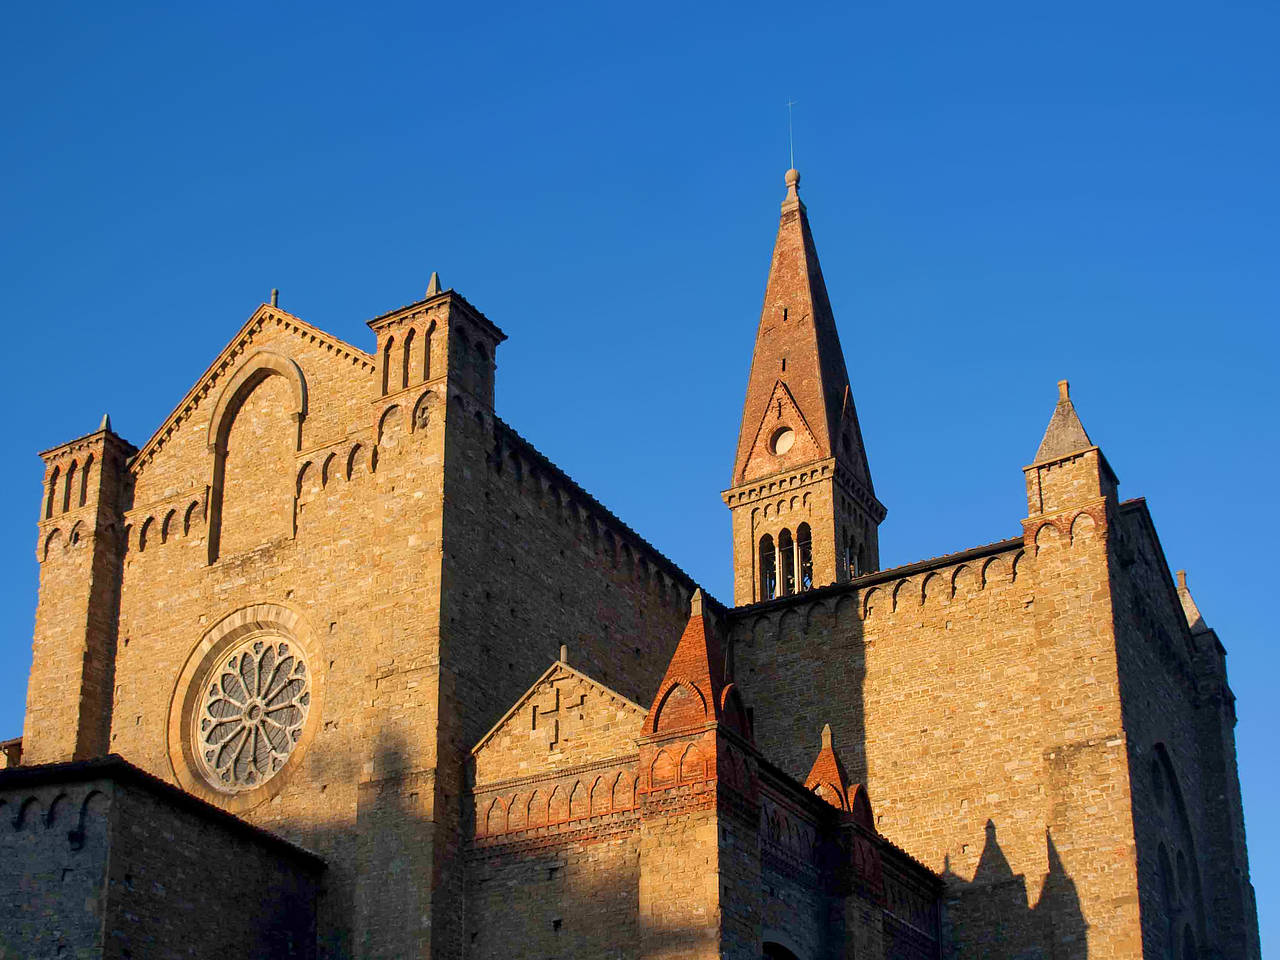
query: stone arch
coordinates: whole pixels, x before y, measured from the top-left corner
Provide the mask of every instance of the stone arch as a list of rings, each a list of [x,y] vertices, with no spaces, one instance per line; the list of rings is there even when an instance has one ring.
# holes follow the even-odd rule
[[[346,459],[344,474],[345,478],[349,481],[359,477],[362,464],[363,445],[357,442],[352,447]]]
[[[331,452],[323,461],[321,473],[321,482],[322,488],[327,488],[330,481],[341,476],[341,470],[337,469],[338,465],[337,456],[336,452]]]
[[[155,524],[155,517],[147,517],[141,526],[138,539],[138,548],[139,552],[145,551],[151,531]]]
[[[48,559],[54,547],[61,544],[62,534],[60,528],[54,528],[45,537],[40,558],[42,562]]]
[[[501,798],[495,798],[490,804],[486,812],[484,832],[487,835],[493,835],[505,832],[506,824],[506,806]]]
[[[564,785],[558,784],[553,789],[548,802],[547,823],[552,824],[561,823],[569,819],[569,797]]]
[[[187,507],[184,513],[183,524],[183,535],[187,536],[190,532],[192,526],[193,520],[197,519],[197,512],[200,508],[200,504],[198,500],[193,500]]]
[[[630,810],[635,806],[635,777],[624,770],[623,772],[619,773],[613,785],[612,807],[613,811]]]
[[[695,742],[688,745],[681,758],[679,778],[681,782],[699,781],[706,778],[706,762],[703,753],[698,744]]]
[[[1095,534],[1097,525],[1092,515],[1087,512],[1082,512],[1073,519],[1070,531],[1070,539],[1073,547],[1078,541],[1092,539]]]
[[[46,520],[53,516],[57,497],[57,491],[61,474],[61,470],[59,466],[54,466],[49,479],[45,511],[44,514]]]
[[[526,827],[531,828],[543,826],[547,823],[548,806],[547,801],[547,796],[536,788],[530,796],[527,807]]]
[[[590,815],[590,800],[588,788],[584,786],[581,780],[577,780],[574,784],[569,795],[569,819],[581,819]]]
[[[77,461],[73,459],[67,469],[64,480],[61,511],[66,512],[75,506],[74,495],[74,490],[78,467]]]
[[[415,432],[426,429],[430,425],[434,395],[432,391],[428,390],[421,395],[416,402],[410,420],[410,431]]]
[[[29,825],[34,825],[39,823],[43,816],[43,808],[38,797],[29,795],[18,807],[14,817],[13,824],[14,829],[20,830]]]
[[[800,613],[794,609],[786,611],[782,616],[779,628],[779,642],[785,644],[800,643],[803,639],[803,623]]]
[[[80,542],[81,536],[81,532],[85,523],[81,520],[77,520],[71,528],[68,538],[67,547],[75,546]]]
[[[772,619],[766,616],[760,616],[755,620],[752,631],[753,637],[753,644],[760,646],[774,639],[775,635]]]
[[[873,588],[868,590],[864,598],[863,609],[863,616],[865,620],[870,620],[876,615],[878,608],[882,603],[883,591],[877,588]]]
[[[175,531],[175,523],[177,515],[177,508],[168,510],[161,524],[161,529],[160,533],[161,543],[167,543],[170,537]]]
[[[269,376],[275,375],[283,377],[289,385],[293,401],[290,413],[299,426],[294,449],[301,449],[301,424],[307,415],[308,393],[306,381],[298,364],[290,358],[266,348],[255,351],[239,364],[235,373],[219,394],[210,419],[207,441],[211,451],[224,446],[233,420],[240,406],[256,386]]]
[[[403,432],[403,420],[404,414],[399,404],[392,404],[382,414],[377,425],[377,445],[394,446],[396,438]]]
[[[80,474],[80,487],[78,501],[78,506],[85,506],[90,488],[90,478],[92,469],[95,463],[95,457],[91,452],[86,458]]]
[[[518,794],[509,801],[507,816],[507,829],[509,833],[525,829],[528,810],[528,799]]]
[[[207,436],[208,446],[214,455],[209,501],[208,562],[213,563],[219,558],[223,539],[223,520],[229,437],[234,424],[246,401],[269,378],[280,377],[287,386],[288,396],[287,416],[294,423],[286,444],[295,452],[302,447],[302,425],[307,413],[307,385],[300,367],[290,358],[269,349],[259,349],[244,359],[221,390],[212,410]],[[249,502],[257,504],[265,499],[264,509],[279,512],[274,524],[265,528],[270,533],[276,525],[286,534],[292,518],[292,497],[285,498],[291,484],[289,476],[279,491],[281,503],[271,503],[272,498],[256,495]],[[262,528],[245,525],[245,529],[260,533]],[[262,519],[273,516],[269,511]]]
[[[389,336],[383,348],[382,361],[382,377],[381,392],[383,396],[387,395],[390,391],[392,383],[391,375],[393,363],[393,356],[395,341],[394,336]]]
[[[661,698],[653,722],[654,732],[694,725],[705,722],[709,712],[706,698],[698,687],[692,682],[671,682]]]
[[[893,593],[893,602],[892,606],[895,611],[901,609],[906,600],[913,597],[913,582],[909,579],[905,579],[898,582],[895,587]]]
[[[415,331],[410,327],[405,334],[402,349],[402,363],[401,378],[400,388],[406,388],[410,385],[411,375],[411,360],[413,347],[415,339]]]
[[[962,564],[956,568],[951,578],[951,596],[962,598],[976,592],[978,588],[977,576],[973,567],[967,564]]]
[[[1046,522],[1037,529],[1034,540],[1036,554],[1057,547],[1061,539],[1060,530],[1051,522]]]
[[[1008,580],[1008,572],[1006,562],[1001,557],[992,557],[987,560],[982,568],[982,588],[1000,585]]]
[[[597,777],[592,786],[590,797],[590,813],[594,816],[610,812],[612,800],[612,783],[603,775]]]
[[[650,770],[650,787],[655,788],[673,785],[677,782],[679,766],[670,749],[664,748],[658,752],[652,763]]]

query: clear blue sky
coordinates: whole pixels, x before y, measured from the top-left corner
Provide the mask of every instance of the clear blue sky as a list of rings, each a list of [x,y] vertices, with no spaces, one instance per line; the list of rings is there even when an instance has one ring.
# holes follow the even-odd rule
[[[785,99],[796,98],[796,159],[844,344],[878,493],[890,510],[880,538],[887,566],[1016,535],[1025,509],[1022,474],[1053,408],[1056,380],[1068,376],[1083,421],[1119,473],[1123,496],[1147,496],[1172,567],[1188,567],[1195,598],[1228,647],[1254,879],[1266,941],[1280,944],[1280,827],[1268,814],[1280,789],[1276,758],[1276,397],[1280,8],[1274,2],[1014,4],[557,5],[238,5],[12,4],[0,40],[3,146],[0,156],[0,296],[10,357],[0,387],[8,414],[7,470],[0,474],[0,737],[20,732],[35,599],[40,450],[91,430],[106,410],[123,436],[141,444],[273,285],[286,309],[368,348],[367,318],[419,297],[433,268],[510,334],[498,357],[498,412],[609,506],[722,598],[731,596],[726,485],[787,160]]]

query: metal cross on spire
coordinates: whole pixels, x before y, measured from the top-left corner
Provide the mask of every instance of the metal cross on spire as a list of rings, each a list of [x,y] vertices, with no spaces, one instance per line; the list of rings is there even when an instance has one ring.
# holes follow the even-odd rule
[[[786,103],[788,111],[789,160],[790,158],[789,169],[795,169],[794,156],[794,142],[792,116],[792,108],[798,101],[788,99]]]

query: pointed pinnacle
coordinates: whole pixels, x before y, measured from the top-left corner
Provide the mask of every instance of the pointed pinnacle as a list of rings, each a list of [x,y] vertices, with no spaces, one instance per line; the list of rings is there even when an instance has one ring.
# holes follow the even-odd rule
[[[833,749],[833,741],[832,732],[829,723],[824,725],[821,734],[821,744],[822,748],[829,749]]]
[[[435,296],[441,292],[441,287],[437,271],[433,271],[431,275],[426,293],[427,297]]]
[[[101,431],[110,431],[112,428],[110,419],[108,414],[104,413],[99,429]]]

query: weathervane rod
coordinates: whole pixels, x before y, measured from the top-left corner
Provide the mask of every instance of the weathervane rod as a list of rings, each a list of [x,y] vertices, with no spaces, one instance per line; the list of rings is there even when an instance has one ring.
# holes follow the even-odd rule
[[[789,160],[789,168],[794,169],[794,142],[792,116],[792,108],[798,102],[793,100],[789,99],[786,102],[788,110]]]

